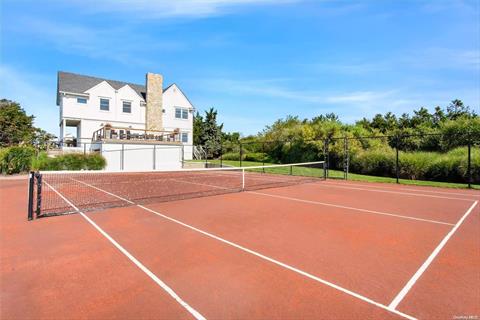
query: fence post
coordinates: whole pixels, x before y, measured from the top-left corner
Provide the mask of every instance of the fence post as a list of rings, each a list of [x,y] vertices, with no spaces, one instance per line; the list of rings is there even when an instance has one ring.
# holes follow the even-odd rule
[[[347,180],[348,180],[348,169],[349,165],[348,160],[348,139],[345,135],[344,140],[344,179]]]
[[[323,149],[324,157],[324,178],[326,179],[328,175],[328,138],[327,138],[325,139],[324,140],[324,151]]]
[[[222,169],[223,165],[223,142],[220,146],[220,166]]]
[[[205,147],[205,168],[208,168],[208,148],[206,144]]]
[[[239,146],[240,146],[239,154],[240,152],[239,156],[240,154],[239,162],[240,160],[240,167],[242,167],[242,158],[243,152],[242,145],[241,142]]]
[[[395,171],[396,173],[396,183],[399,184],[399,137],[398,135],[395,137],[396,141],[395,143],[396,157]]]
[[[265,143],[263,140],[262,145],[262,166],[266,166],[265,165]],[[264,174],[265,172],[265,168],[263,167],[262,170]]]
[[[471,188],[472,180],[471,163],[471,140],[469,135],[468,142],[468,152],[467,169],[467,174],[468,184],[468,188]]]
[[[328,149],[330,141],[329,142],[328,138],[325,138],[324,154],[325,167],[325,179],[329,177],[328,176],[329,172],[328,171],[330,167],[330,158]]]

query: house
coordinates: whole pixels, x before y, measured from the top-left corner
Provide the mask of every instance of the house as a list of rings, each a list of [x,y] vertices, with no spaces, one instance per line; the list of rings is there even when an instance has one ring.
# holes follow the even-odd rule
[[[117,144],[117,149],[125,144],[146,145],[160,145],[171,144],[182,145],[183,159],[191,159],[192,155],[194,107],[179,87],[175,83],[163,88],[163,78],[160,74],[147,73],[145,85],[136,84],[59,71],[58,75],[57,92],[57,106],[59,106],[59,116],[60,139],[64,148],[70,148],[84,150],[100,143]]]

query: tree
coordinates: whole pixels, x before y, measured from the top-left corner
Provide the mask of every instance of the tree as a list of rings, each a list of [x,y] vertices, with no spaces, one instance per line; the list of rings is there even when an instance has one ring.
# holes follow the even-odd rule
[[[201,124],[202,132],[201,136],[200,141],[206,147],[208,156],[211,157],[215,157],[219,155],[221,150],[223,124],[217,125],[217,111],[213,107],[206,111],[205,112],[205,117]]]
[[[204,134],[203,136],[204,130],[203,125],[204,125],[203,121],[203,117],[200,115],[198,111],[194,117],[193,122],[193,141],[194,145],[203,145],[205,141],[204,140]]]
[[[0,147],[10,146],[25,143],[32,143],[36,129],[33,125],[34,116],[28,116],[18,103],[4,99],[0,99]]]
[[[465,106],[463,102],[458,99],[454,99],[447,107],[447,118],[451,120],[455,120],[460,117],[464,116],[471,117],[471,118],[476,117],[476,115],[474,111],[470,111],[470,107],[469,106]]]
[[[433,115],[432,114],[433,120],[433,124],[436,128],[437,127],[447,119],[445,114],[443,110],[440,106],[436,106],[438,107],[435,107],[435,111]]]
[[[51,141],[57,138],[55,135],[49,133],[44,130],[39,128],[35,128],[34,136],[33,139],[33,143],[37,148],[41,150],[45,150],[52,146],[53,142]]]
[[[427,108],[422,107],[418,110],[414,110],[414,115],[411,119],[411,125],[412,127],[425,126],[429,127],[433,126],[433,118],[431,114],[429,112]]]

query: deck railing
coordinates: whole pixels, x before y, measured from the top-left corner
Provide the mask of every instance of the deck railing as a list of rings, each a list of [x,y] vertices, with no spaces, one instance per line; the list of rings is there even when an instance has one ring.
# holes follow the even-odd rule
[[[146,142],[155,142],[180,143],[180,133],[178,130],[172,131],[150,130],[119,127],[105,126],[94,132],[92,138],[92,142],[107,141],[129,141],[133,142],[137,141]]]

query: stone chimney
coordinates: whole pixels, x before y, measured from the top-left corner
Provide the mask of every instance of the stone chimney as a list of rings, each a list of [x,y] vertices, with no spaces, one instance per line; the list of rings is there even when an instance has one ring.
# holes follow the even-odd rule
[[[151,73],[147,73],[146,76],[146,125],[145,130],[163,130],[162,115],[163,117],[163,79],[162,75],[158,74]]]

